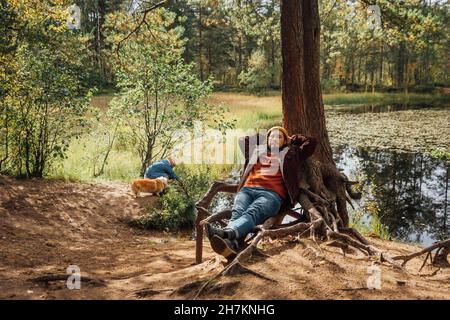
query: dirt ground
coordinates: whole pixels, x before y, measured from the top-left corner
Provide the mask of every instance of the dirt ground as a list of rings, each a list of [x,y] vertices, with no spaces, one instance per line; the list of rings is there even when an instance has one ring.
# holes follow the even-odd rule
[[[127,184],[110,183],[82,184],[43,180],[18,180],[0,176],[0,299],[190,299],[194,297],[203,280],[211,278],[223,268],[223,261],[211,251],[205,240],[204,262],[199,265],[193,265],[195,243],[188,234],[176,234],[136,229],[129,226],[130,219],[143,215],[146,206],[151,205],[155,198],[149,196],[136,199],[129,193]],[[205,299],[450,299],[450,270],[426,267],[418,274],[423,260],[415,259],[408,263],[406,271],[397,271],[387,265],[379,265],[381,272],[381,290],[367,290],[368,267],[373,264],[368,259],[355,253],[344,256],[338,248],[321,244],[320,248],[307,240],[298,240],[293,238],[281,241],[265,242],[263,250],[269,254],[270,258],[255,258],[247,263],[251,268],[270,277],[276,281],[269,281],[248,274],[224,278],[212,283],[198,298]],[[99,281],[82,282],[80,290],[69,290],[66,286],[66,268],[70,265],[76,265],[80,268],[82,280],[90,277]],[[415,246],[369,238],[374,244],[394,254],[412,252],[420,249]],[[61,275],[61,280],[37,282],[31,280],[48,275]]]

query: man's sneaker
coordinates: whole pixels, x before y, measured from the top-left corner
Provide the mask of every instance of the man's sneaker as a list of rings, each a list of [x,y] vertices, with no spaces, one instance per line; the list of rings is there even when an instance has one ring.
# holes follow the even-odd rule
[[[208,222],[205,226],[205,228],[206,234],[209,240],[211,241],[212,238],[216,235],[221,238],[224,238],[225,233],[224,232],[222,229],[214,227],[209,223]]]
[[[237,255],[235,244],[232,243],[235,241],[229,241],[228,239],[224,239],[216,235],[214,235],[211,239],[210,237],[211,248],[217,253],[223,256],[229,261],[233,260]]]

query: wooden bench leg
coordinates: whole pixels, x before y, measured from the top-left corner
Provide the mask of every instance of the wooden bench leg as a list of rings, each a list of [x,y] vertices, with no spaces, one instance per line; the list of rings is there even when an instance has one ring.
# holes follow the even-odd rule
[[[200,264],[202,261],[203,237],[203,227],[199,223],[210,215],[207,210],[209,206],[215,195],[219,192],[235,193],[237,192],[238,184],[233,184],[227,183],[223,181],[214,181],[210,188],[200,201],[196,202],[196,212],[197,216],[195,224],[196,230],[196,264]],[[204,210],[198,210],[197,207],[202,207]]]
[[[208,217],[207,210],[206,213],[202,210],[197,208],[195,210],[197,216],[196,219],[195,223],[196,231],[196,255],[195,253],[196,259],[195,257],[196,264],[198,264],[202,263],[203,242],[203,226],[199,223],[203,220]]]
[[[196,264],[200,264],[202,261],[203,241],[203,227],[199,225],[199,222],[202,220],[198,218],[201,216],[198,216],[196,223]]]

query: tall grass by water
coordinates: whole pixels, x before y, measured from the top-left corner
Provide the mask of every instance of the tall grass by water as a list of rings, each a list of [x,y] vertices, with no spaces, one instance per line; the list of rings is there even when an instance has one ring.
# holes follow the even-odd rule
[[[210,104],[223,104],[229,106],[228,120],[237,119],[236,127],[245,129],[250,128],[267,128],[271,126],[281,124],[281,120],[282,116],[281,112],[282,102],[280,93],[274,91],[262,96],[253,95],[245,93],[232,93],[218,92],[213,94],[209,100]],[[323,98],[326,110],[333,111],[333,106],[346,105],[362,105],[366,104],[375,105],[400,104],[427,104],[435,106],[442,105],[450,105],[450,95],[444,95],[421,94],[413,93],[408,94],[400,93],[352,93],[346,94],[340,93],[338,94],[324,94]]]
[[[71,141],[67,154],[67,158],[58,163],[49,173],[50,178],[60,179],[68,181],[78,182],[101,181],[116,181],[129,182],[139,176],[140,162],[138,156],[131,151],[118,148],[113,148],[110,153],[103,174],[97,177],[94,176],[94,172],[99,170],[104,155],[99,153],[100,149],[105,147],[101,135],[93,133]]]

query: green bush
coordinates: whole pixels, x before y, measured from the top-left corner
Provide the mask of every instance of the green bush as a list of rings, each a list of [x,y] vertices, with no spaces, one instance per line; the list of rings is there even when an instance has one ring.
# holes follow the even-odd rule
[[[160,198],[157,204],[149,208],[146,216],[134,221],[134,225],[148,229],[155,229],[172,231],[189,228],[193,227],[195,218],[194,205],[204,194],[210,186],[213,181],[223,177],[227,169],[227,166],[211,165],[179,165],[176,169],[177,175],[181,178],[182,184],[185,188],[181,187],[179,183],[175,182],[169,186],[167,193]]]

